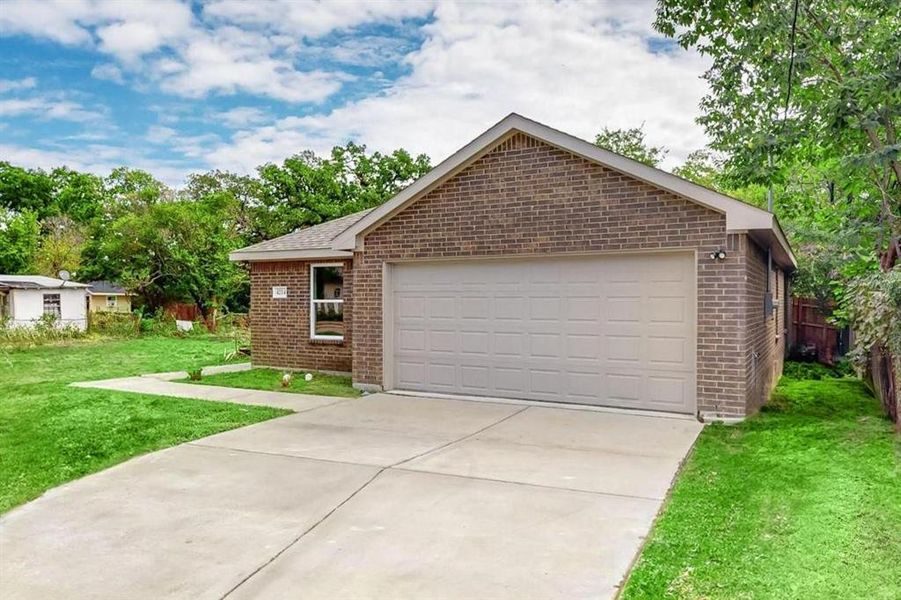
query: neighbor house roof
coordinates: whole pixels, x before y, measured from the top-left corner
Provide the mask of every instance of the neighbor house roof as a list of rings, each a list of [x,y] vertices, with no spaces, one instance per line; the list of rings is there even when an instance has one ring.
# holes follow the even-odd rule
[[[88,285],[72,281],[64,281],[60,279],[37,275],[6,275],[0,274],[0,288],[11,289],[48,289],[71,288],[84,288]]]
[[[279,260],[299,258],[323,258],[350,257],[353,253],[336,251],[332,247],[332,243],[335,237],[367,215],[373,209],[368,209],[312,226],[298,229],[293,232],[274,239],[261,242],[235,251],[230,254],[230,259],[234,261],[247,260]]]
[[[129,295],[126,289],[120,285],[106,280],[96,280],[88,283],[88,293],[95,295]]]
[[[373,210],[344,231],[333,241],[334,250],[347,251],[363,249],[364,235],[414,202],[419,198],[464,169],[510,135],[520,132],[581,157],[678,195],[712,210],[725,214],[727,231],[731,233],[747,233],[763,246],[772,248],[774,260],[793,270],[797,264],[789,244],[776,218],[772,213],[661,170],[599,147],[593,144],[514,113],[513,112],[388,201]]]

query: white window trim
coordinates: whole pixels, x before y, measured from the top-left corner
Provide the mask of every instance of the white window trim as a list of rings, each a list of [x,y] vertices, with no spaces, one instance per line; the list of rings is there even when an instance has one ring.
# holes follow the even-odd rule
[[[112,295],[108,295],[107,297],[106,295],[106,307],[109,308],[117,308],[118,306],[118,300],[117,296]]]
[[[42,293],[42,314],[45,315],[51,314],[61,321],[62,315],[61,306],[62,308],[62,295],[59,293]],[[55,305],[52,307],[56,309],[54,312],[48,312],[47,299],[48,296],[55,296],[57,300]]]
[[[315,269],[329,267],[342,267],[342,276],[345,263],[311,263],[310,268],[309,291],[310,300],[309,309],[310,314],[309,318],[310,332],[310,340],[344,341],[344,335],[319,335],[315,334],[315,308],[317,303],[342,303],[342,315],[343,313],[343,298],[337,299],[322,299],[318,300],[314,298],[315,294]]]

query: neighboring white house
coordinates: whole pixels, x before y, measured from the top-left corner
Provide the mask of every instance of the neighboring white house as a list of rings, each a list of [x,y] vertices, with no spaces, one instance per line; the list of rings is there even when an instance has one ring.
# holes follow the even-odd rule
[[[47,315],[53,315],[59,325],[76,327],[83,330],[87,328],[86,284],[36,275],[0,275],[0,318],[11,326],[32,326]]]

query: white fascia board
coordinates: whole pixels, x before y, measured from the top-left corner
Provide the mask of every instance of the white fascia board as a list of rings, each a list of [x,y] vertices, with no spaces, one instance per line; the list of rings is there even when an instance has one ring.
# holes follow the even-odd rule
[[[230,261],[237,262],[254,262],[298,260],[333,259],[345,259],[354,257],[352,252],[342,251],[331,249],[308,249],[306,250],[284,250],[262,251],[234,251],[229,254]]]

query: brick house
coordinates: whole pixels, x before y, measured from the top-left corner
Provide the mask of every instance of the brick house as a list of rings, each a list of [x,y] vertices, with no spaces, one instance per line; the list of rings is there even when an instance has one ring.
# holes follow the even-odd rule
[[[253,360],[258,366],[350,372],[357,388],[575,403],[693,414],[703,418],[740,418],[760,408],[781,373],[784,355],[789,273],[797,267],[789,245],[773,214],[519,116],[511,114],[383,205],[236,251],[231,259],[250,262]]]

